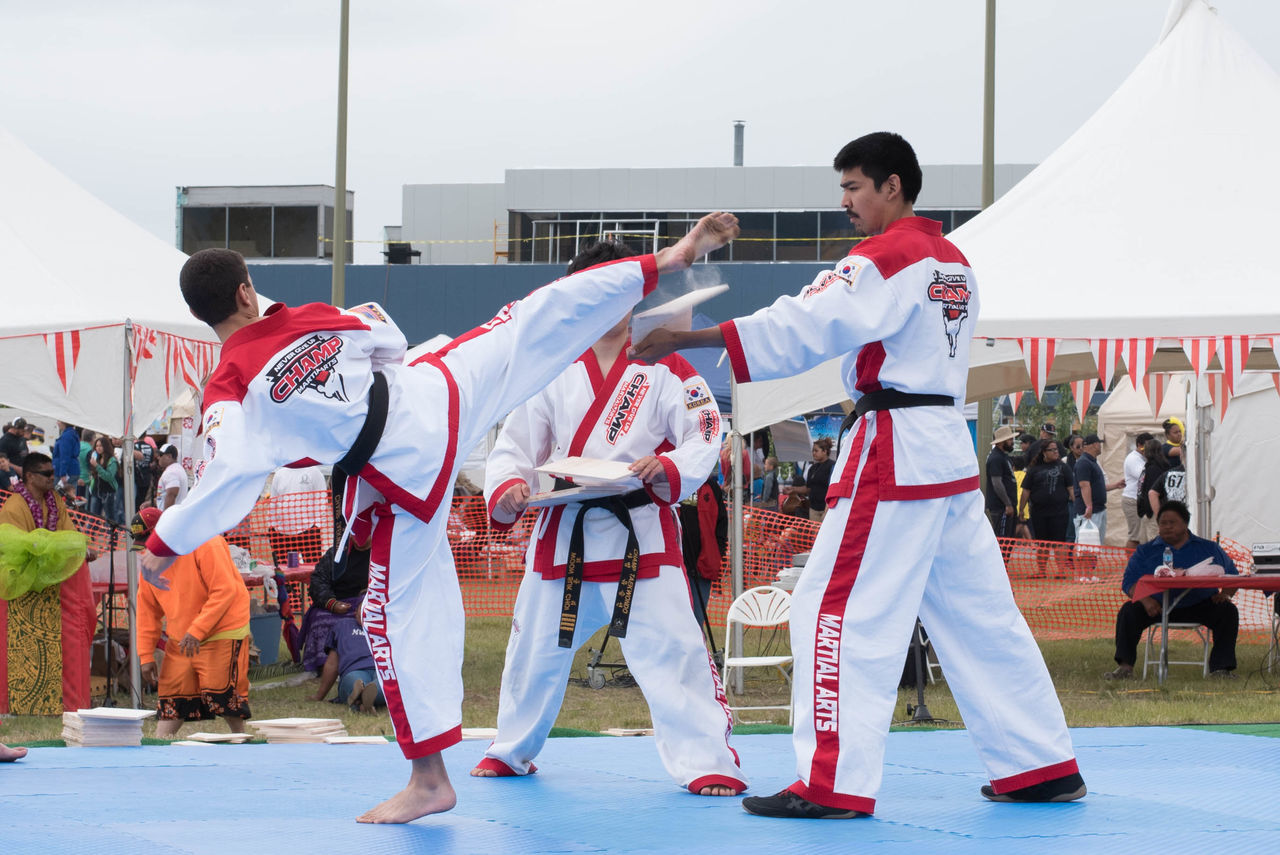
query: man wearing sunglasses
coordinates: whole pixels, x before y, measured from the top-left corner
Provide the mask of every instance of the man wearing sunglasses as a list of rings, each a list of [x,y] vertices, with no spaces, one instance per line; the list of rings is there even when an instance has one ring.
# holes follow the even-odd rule
[[[56,586],[22,595],[8,604],[8,627],[13,628],[17,614],[34,619],[42,615],[56,615],[52,619],[60,624],[61,656],[45,657],[47,669],[60,667],[61,698],[56,696],[59,680],[36,680],[22,683],[33,688],[20,695],[0,690],[0,710],[18,714],[56,714],[63,711],[73,711],[90,705],[89,676],[90,652],[96,620],[87,562],[72,576]],[[24,460],[22,481],[0,507],[0,524],[12,525],[25,533],[42,528],[51,531],[75,531],[74,526],[62,497],[54,489],[54,467],[50,457],[40,452],[30,452]],[[0,638],[3,655],[9,655],[8,648],[12,643],[19,650],[35,653],[33,638],[14,639],[11,628],[7,638]],[[60,608],[48,609],[48,603],[56,603]],[[23,661],[20,656],[11,657],[11,661]]]

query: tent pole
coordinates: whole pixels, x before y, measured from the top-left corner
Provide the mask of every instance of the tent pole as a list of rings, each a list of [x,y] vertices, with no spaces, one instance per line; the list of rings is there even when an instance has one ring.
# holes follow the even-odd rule
[[[1200,378],[1197,377],[1195,399],[1196,425],[1194,466],[1196,482],[1196,502],[1195,527],[1198,535],[1205,538],[1213,538],[1212,518],[1211,455],[1210,435],[1214,427],[1212,405],[1203,404],[1200,394]],[[1224,387],[1222,394],[1226,394]]]
[[[122,498],[126,518],[131,521],[133,514],[127,512],[134,509],[136,504],[134,472],[134,434],[131,371],[134,329],[131,322],[126,322],[123,368],[124,378],[124,445],[122,451],[124,466],[124,480]],[[137,644],[136,606],[138,582],[137,557],[132,547],[133,543],[130,531],[126,529],[125,535],[128,548],[126,553],[127,585],[127,613],[129,624],[129,665],[131,706],[135,709],[141,709],[141,672]],[[109,663],[110,644],[104,652]],[[109,592],[108,596],[113,596],[115,592]]]
[[[730,422],[730,451],[731,505],[730,548],[733,598],[740,596],[744,589],[743,522],[744,511],[741,484],[741,469],[742,437],[738,429],[739,410],[737,381],[731,377],[730,383],[732,416]],[[744,691],[742,668],[735,672],[732,690],[739,695]],[[743,642],[741,624],[733,626],[734,638],[734,649],[741,650]]]

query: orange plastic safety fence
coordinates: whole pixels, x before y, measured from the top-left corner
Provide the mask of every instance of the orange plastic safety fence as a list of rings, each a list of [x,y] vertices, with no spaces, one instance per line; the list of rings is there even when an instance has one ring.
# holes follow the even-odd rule
[[[1000,541],[1014,597],[1035,636],[1041,640],[1104,638],[1113,636],[1117,611],[1127,598],[1119,588],[1130,551],[1120,547],[1081,547],[1076,545],[1014,539]],[[490,530],[483,496],[454,497],[447,522],[447,536],[453,555],[468,617],[508,617],[512,612],[536,515],[528,512],[510,531]],[[263,498],[243,521],[225,534],[228,540],[249,550],[260,563],[271,563],[275,557],[283,569],[291,552],[297,552],[303,565],[312,565],[333,542],[328,491]],[[809,552],[818,529],[817,522],[764,509],[750,508],[744,513],[743,587],[771,584],[782,570],[793,565],[795,554]],[[1271,605],[1259,591],[1240,591],[1234,599],[1240,611],[1240,641],[1266,641],[1271,625]],[[731,575],[726,554],[720,579],[714,584],[708,608],[711,623],[722,627],[731,596]],[[72,510],[72,519],[98,552],[106,550],[110,528],[99,518]],[[1253,572],[1251,551],[1229,538],[1218,539],[1241,573]],[[305,583],[288,584],[290,604],[299,620],[310,602]]]

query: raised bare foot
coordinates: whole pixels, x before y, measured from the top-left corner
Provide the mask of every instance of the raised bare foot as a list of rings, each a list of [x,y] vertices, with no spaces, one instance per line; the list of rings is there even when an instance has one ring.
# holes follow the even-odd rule
[[[659,274],[663,274],[687,269],[700,257],[727,244],[739,234],[740,230],[736,216],[726,212],[713,212],[700,219],[689,232],[674,245],[660,250],[655,256],[655,262]]]
[[[470,771],[470,775],[473,777],[483,777],[492,778],[498,776],[494,770],[477,766]]]
[[[451,786],[447,785],[432,789],[409,786],[394,796],[366,812],[357,818],[357,822],[382,824],[391,823],[406,823],[431,814],[445,812],[456,806],[456,795]]]
[[[24,747],[9,747],[0,743],[0,762],[13,762],[26,756],[28,749]]]
[[[701,788],[698,794],[704,796],[734,796],[738,795],[743,791],[722,785],[712,785]]]

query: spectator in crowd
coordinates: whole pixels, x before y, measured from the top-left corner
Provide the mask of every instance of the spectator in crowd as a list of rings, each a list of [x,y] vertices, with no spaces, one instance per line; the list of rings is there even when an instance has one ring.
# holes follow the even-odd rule
[[[1075,464],[1083,454],[1083,437],[1073,432],[1068,437],[1066,441],[1066,452],[1064,456],[1064,460],[1074,473]]]
[[[1137,508],[1139,516],[1149,521],[1148,528],[1154,527],[1155,510],[1160,504],[1152,505],[1151,498],[1156,485],[1169,467],[1169,462],[1164,454],[1161,441],[1151,438],[1142,448],[1144,460],[1143,473],[1139,488]]]
[[[751,452],[744,439],[741,454],[740,469],[744,503],[749,502],[752,494],[753,467],[751,463]],[[720,479],[725,491],[727,495],[732,488],[731,457],[731,449],[732,437],[726,433],[721,447],[720,456]]]
[[[1133,549],[1150,538],[1145,536],[1146,528],[1138,509],[1138,496],[1146,463],[1146,459],[1143,450],[1147,442],[1154,438],[1150,432],[1141,432],[1135,439],[1135,446],[1126,457],[1123,465],[1124,488],[1122,494],[1121,505],[1127,526],[1127,534],[1126,548]]]
[[[13,489],[16,484],[20,482],[21,478],[19,471],[15,468],[5,453],[0,452],[0,490],[8,491]]]
[[[722,571],[722,559],[728,544],[728,514],[724,493],[713,473],[694,495],[680,503],[678,511],[682,535],[682,549],[684,566],[689,579],[694,609],[700,623],[707,624],[706,609],[714,582],[720,578]],[[776,458],[767,458],[764,466],[769,467],[768,461],[774,461],[774,467],[765,475],[776,474]],[[776,484],[775,480],[775,499],[772,507],[776,509]]]
[[[1151,507],[1159,508],[1167,501],[1177,501],[1186,503],[1188,499],[1187,492],[1186,471],[1181,457],[1175,457],[1170,461],[1171,465],[1154,482],[1148,497]]]
[[[321,556],[312,573],[309,588],[311,605],[304,616],[301,631],[303,668],[310,671],[319,671],[325,660],[324,642],[334,622],[339,618],[359,610],[368,586],[370,543],[361,545],[349,538],[346,548],[344,565],[339,573],[335,561],[336,547],[331,547]]]
[[[80,476],[76,484],[76,493],[79,498],[87,501],[88,496],[89,458],[93,451],[93,441],[96,437],[95,431],[85,429],[81,431],[79,446],[79,456],[78,460]]]
[[[1077,492],[1074,501],[1075,524],[1078,531],[1083,520],[1090,520],[1097,526],[1101,542],[1105,544],[1106,526],[1107,491],[1124,487],[1124,480],[1120,479],[1110,484],[1106,482],[1105,475],[1097,460],[1103,441],[1095,433],[1083,437],[1083,454],[1075,464],[1074,477]]]
[[[373,712],[376,707],[386,707],[386,702],[376,678],[374,661],[366,635],[357,617],[349,615],[340,618],[331,626],[325,641],[326,658],[320,676],[320,685],[312,700],[324,701],[334,682],[338,682],[337,699],[344,699],[353,712]]]
[[[164,574],[170,586],[163,590],[148,582],[138,585],[137,609],[139,658],[144,682],[158,685],[157,738],[173,738],[184,723],[223,717],[232,733],[245,732],[244,721],[251,716],[248,700],[249,635],[250,601],[248,591],[232,559],[228,545],[222,536],[215,536],[191,553],[178,558]],[[135,516],[130,530],[134,541],[140,549],[162,513],[154,508],[144,508]],[[162,662],[157,670],[154,653],[161,639],[162,626],[167,637]]]
[[[1073,474],[1061,458],[1061,448],[1056,441],[1050,440],[1041,443],[1038,453],[1027,469],[1020,498],[1020,512],[1029,508],[1032,529],[1037,540],[1059,543],[1067,542],[1067,528],[1071,513],[1071,504],[1074,498]],[[1054,548],[1059,574],[1065,572],[1069,550]],[[1037,556],[1040,573],[1045,573],[1047,555],[1045,550],[1040,549]]]
[[[112,440],[104,435],[99,435],[94,442],[94,450],[89,459],[89,512],[122,525],[123,519],[119,486],[119,465]]]
[[[134,446],[134,452],[135,512],[149,503],[153,504],[155,482],[154,467],[156,456],[156,443],[152,437],[144,435],[138,439]]]
[[[778,458],[770,456],[765,459],[761,481],[761,489],[756,503],[758,507],[778,511],[780,490],[778,466]]]
[[[6,425],[4,429],[4,435],[0,437],[0,451],[6,454],[13,465],[22,468],[28,449],[28,444],[26,436],[27,422],[20,416],[11,423]]]
[[[177,448],[172,444],[166,444],[159,450],[158,461],[160,472],[156,490],[156,507],[163,511],[182,501],[186,497],[189,485],[186,472],[181,465]]]
[[[1182,463],[1184,468],[1186,463],[1183,453],[1183,445],[1185,430],[1182,421],[1174,416],[1163,422],[1162,426],[1165,436],[1165,441],[1161,446],[1166,458],[1172,464],[1176,462]]]
[[[273,555],[277,561],[283,561],[289,552],[298,552],[303,563],[316,564],[322,553],[321,529],[329,523],[329,505],[324,471],[318,465],[298,468],[279,467],[273,474],[269,490],[270,502],[268,512],[269,537]]]
[[[1139,546],[1131,555],[1123,577],[1122,590],[1130,597],[1139,578],[1152,573],[1163,564],[1165,548],[1172,550],[1173,569],[1184,570],[1208,560],[1220,567],[1226,575],[1238,575],[1233,561],[1217,543],[1194,535],[1189,531],[1190,511],[1182,501],[1169,501],[1160,506],[1157,518],[1159,535],[1152,540]],[[1234,679],[1236,664],[1235,647],[1239,621],[1238,610],[1231,600],[1235,589],[1194,588],[1169,590],[1170,601],[1179,603],[1169,613],[1169,621],[1200,624],[1210,629],[1213,641],[1209,663],[1211,677]],[[1144,629],[1161,620],[1162,600],[1149,596],[1123,604],[1117,616],[1115,661],[1117,668],[1103,675],[1108,680],[1132,679],[1137,646]]]
[[[76,573],[59,584],[22,595],[8,604],[9,639],[0,638],[0,656],[9,656],[10,687],[7,712],[18,714],[54,714],[58,711],[73,711],[90,706],[89,674],[91,646],[97,619],[87,562]],[[0,524],[9,524],[26,533],[45,528],[48,532],[76,530],[63,498],[55,492],[52,459],[41,452],[31,452],[24,461],[22,480],[0,507]],[[58,662],[57,649],[51,651],[41,648],[48,638],[60,638],[61,682],[50,685],[46,672],[31,671],[17,674],[12,663],[19,658],[37,670]],[[26,627],[20,644],[28,645],[21,657],[14,657],[14,626]],[[13,690],[15,675],[29,691],[19,695]],[[90,550],[85,558],[92,560],[97,556]]]
[[[1014,431],[1006,425],[998,428],[994,434],[991,450],[985,462],[986,484],[986,511],[996,537],[1001,539],[1001,550],[1007,563],[1010,547],[1005,541],[1016,536],[1016,498],[1017,485],[1010,454],[1014,446]]]
[[[808,516],[811,521],[821,522],[826,512],[826,496],[835,461],[831,457],[832,443],[831,439],[824,437],[815,441],[812,448],[812,462],[805,474],[803,486],[790,485],[782,488],[783,493],[797,495],[808,502]]]
[[[1056,441],[1056,427],[1053,423],[1045,422],[1040,427],[1038,438],[1032,441],[1028,447],[1024,447],[1023,468],[1029,467],[1040,451],[1041,446],[1047,441],[1053,440]]]
[[[61,489],[74,493],[80,477],[79,452],[80,439],[76,429],[66,422],[58,421],[59,434],[54,443],[52,456],[56,482]]]

